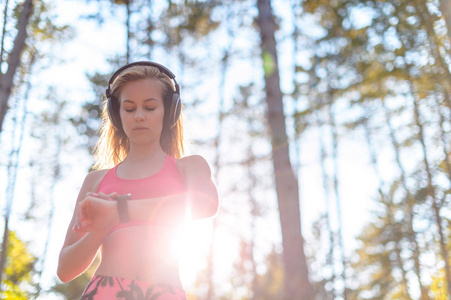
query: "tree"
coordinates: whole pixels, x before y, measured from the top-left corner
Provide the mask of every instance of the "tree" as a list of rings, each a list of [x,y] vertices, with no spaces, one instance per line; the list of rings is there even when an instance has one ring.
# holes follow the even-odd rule
[[[354,273],[360,285],[353,292],[353,298],[358,299],[386,299],[396,295],[405,299],[411,299],[408,290],[408,285],[404,277],[396,275],[406,273],[403,261],[403,257],[407,250],[401,245],[405,245],[409,232],[408,226],[400,217],[403,210],[402,206],[394,201],[397,189],[401,188],[399,183],[395,181],[387,195],[381,195],[377,199],[378,207],[373,213],[375,219],[365,227],[358,239],[361,243],[356,252],[358,257],[353,264]]]
[[[100,257],[97,255],[90,267],[82,274],[74,279],[67,283],[63,283],[59,282],[50,288],[49,292],[62,296],[67,300],[79,300],[89,282],[94,274],[100,262]]]
[[[436,1],[359,1],[303,1],[304,10],[316,16],[323,31],[315,40],[311,50],[316,53],[319,66],[312,76],[317,76],[317,98],[328,97],[328,82],[332,83],[335,95],[352,108],[366,110],[367,106],[377,107],[369,117],[378,120],[385,115],[387,120],[384,126],[379,126],[378,132],[387,135],[393,146],[394,161],[399,170],[398,178],[392,180],[399,185],[397,194],[392,199],[405,219],[404,237],[394,242],[399,254],[391,253],[399,266],[400,274],[415,273],[415,281],[409,276],[402,275],[404,281],[398,283],[398,292],[407,295],[406,284],[416,284],[421,292],[421,299],[429,299],[423,271],[429,267],[420,258],[427,251],[447,267],[448,256],[444,229],[448,221],[443,218],[449,198],[443,196],[449,188],[439,178],[448,177],[447,167],[449,154],[443,134],[449,124],[449,118],[445,118],[443,112],[449,112],[450,75],[449,68],[449,39],[440,18]],[[431,223],[431,228],[419,229],[417,222]],[[409,162],[410,168],[404,160],[413,153],[415,163]],[[421,247],[422,244],[438,246],[441,251],[435,251],[428,247]],[[382,150],[388,145],[386,141],[375,147]],[[436,149],[441,149],[442,157],[438,158]],[[430,236],[440,237],[432,242]],[[380,193],[381,198],[389,197],[384,193]],[[428,204],[429,213],[424,212]],[[414,185],[411,178],[417,178]],[[388,297],[382,293],[379,297]],[[366,16],[356,18],[360,14]]]
[[[275,35],[275,23],[270,0],[258,0],[257,5],[259,13],[257,21],[261,36],[261,53],[264,69],[266,98],[268,109],[267,117],[271,132],[272,148],[272,156],[282,233],[284,268],[284,281],[285,289],[284,298],[289,299],[313,299],[313,289],[309,280],[307,264],[304,252],[304,241],[301,233],[300,220],[299,190],[297,181],[294,175],[289,156],[288,137],[287,137],[280,80]]]
[[[9,221],[13,199],[18,160],[24,128],[25,120],[27,115],[26,104],[31,87],[30,82],[30,76],[32,67],[39,58],[41,58],[45,51],[39,51],[42,42],[52,42],[56,40],[62,40],[61,36],[68,33],[67,26],[56,26],[49,17],[47,4],[43,1],[36,1],[26,0],[22,3],[17,3],[14,9],[10,11],[9,4],[9,0],[5,2],[1,40],[0,59],[0,65],[7,65],[5,74],[0,71],[0,135],[2,132],[6,114],[10,107],[15,105],[17,111],[20,107],[23,116],[22,121],[13,123],[22,130],[12,129],[13,134],[17,132],[20,137],[20,141],[18,146],[12,145],[10,151],[12,159],[9,168],[9,180],[6,193],[7,201],[5,212],[5,219],[2,246],[2,256],[0,262],[0,280],[4,272],[4,265],[6,260],[9,230]],[[13,45],[10,49],[6,49],[5,45]],[[22,100],[14,103],[14,98]],[[24,105],[17,105],[17,102],[22,102]],[[10,23],[17,21],[15,26]],[[67,39],[71,35],[66,35]]]
[[[21,63],[21,58],[27,37],[27,29],[33,9],[33,0],[26,0],[23,4],[18,7],[21,11],[17,23],[17,32],[14,40],[14,44],[8,56],[7,63],[8,67],[6,72],[4,74],[0,72],[0,134],[2,131],[2,127],[4,119],[8,109],[8,103],[14,84],[14,80],[17,70]],[[8,8],[8,0],[5,3],[5,13],[4,28],[6,25],[6,12]],[[5,38],[5,34],[2,34],[2,45],[1,54],[3,55],[4,51],[3,46],[3,42]],[[3,62],[3,56],[0,59],[0,66]],[[5,28],[2,32],[5,33]]]
[[[32,285],[32,276],[34,272],[34,265],[37,259],[27,250],[27,244],[22,241],[16,236],[15,232],[10,231],[9,236],[9,241],[7,251],[5,269],[4,275],[1,283],[4,288],[4,292],[0,293],[3,299],[9,299],[26,300],[31,296],[28,291],[24,289],[24,285],[28,285],[29,289]]]

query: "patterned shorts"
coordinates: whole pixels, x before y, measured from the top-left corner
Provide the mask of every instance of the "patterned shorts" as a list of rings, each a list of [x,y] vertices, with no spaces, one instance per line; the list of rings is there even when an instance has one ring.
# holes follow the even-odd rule
[[[122,299],[131,300],[145,299],[160,300],[186,300],[186,294],[183,289],[167,284],[151,284],[147,282],[123,278],[108,276],[96,275],[91,280],[85,290],[80,300],[118,300]]]

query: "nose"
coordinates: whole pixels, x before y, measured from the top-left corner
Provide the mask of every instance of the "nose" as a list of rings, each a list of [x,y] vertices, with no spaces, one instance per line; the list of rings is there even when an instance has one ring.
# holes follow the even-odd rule
[[[142,122],[144,119],[144,114],[142,110],[143,109],[138,109],[140,108],[136,109],[135,114],[135,121],[140,122]]]

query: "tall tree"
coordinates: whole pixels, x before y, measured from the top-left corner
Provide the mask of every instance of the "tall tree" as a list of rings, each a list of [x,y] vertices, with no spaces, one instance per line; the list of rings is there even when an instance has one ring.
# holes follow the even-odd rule
[[[27,111],[29,96],[31,85],[29,79],[30,70],[29,71],[21,74],[19,82],[25,82],[25,78],[28,79],[23,96],[22,101],[18,101],[17,106],[15,110],[15,114],[12,119],[14,123],[12,134],[12,141],[16,140],[16,135],[18,138],[17,146],[15,142],[11,147],[8,165],[8,182],[5,195],[6,195],[6,201],[4,217],[4,229],[1,249],[2,249],[0,260],[0,283],[3,276],[4,268],[7,258],[7,253],[6,249],[8,248],[9,236],[10,231],[9,226],[14,197],[20,154],[21,151],[25,127],[25,123],[28,112]],[[30,69],[34,63],[35,59],[34,52],[28,65]],[[20,113],[22,114],[21,120],[19,122],[18,118]],[[1,285],[0,287],[0,293],[1,291]]]
[[[3,27],[1,39],[1,54],[0,61],[7,65],[5,74],[0,71],[0,133],[1,135],[6,113],[12,104],[13,95],[21,99],[21,102],[26,103],[22,106],[23,112],[22,127],[22,133],[26,115],[28,115],[26,102],[28,99],[29,92],[32,88],[30,84],[31,80],[31,70],[36,61],[44,56],[43,43],[50,43],[70,38],[67,25],[59,26],[55,25],[46,2],[44,1],[25,1],[17,4],[13,10],[9,10],[9,1],[5,2],[5,7],[3,17]],[[2,246],[2,256],[0,262],[0,280],[4,273],[4,265],[7,259],[5,250],[8,246],[9,222],[14,192],[14,186],[16,170],[11,178],[14,179],[8,183],[7,199]],[[12,169],[17,168],[21,142],[18,147],[14,143],[11,147],[11,152],[15,152],[16,160],[12,166]],[[15,26],[10,23],[18,19]],[[9,49],[5,48],[5,45],[12,45]],[[45,53],[48,57],[52,57],[51,53]],[[21,132],[15,128],[11,132]],[[17,28],[14,30],[6,30],[13,27]],[[10,40],[9,33],[13,33]],[[22,87],[26,88],[23,94]]]
[[[338,159],[339,161],[338,152],[338,140],[337,127],[335,113],[333,108],[334,104],[334,93],[329,86],[328,99],[328,103],[329,125],[331,132],[332,146],[333,174],[333,188],[335,196],[336,203],[337,225],[337,236],[340,253],[342,269],[341,271],[342,283],[344,285],[342,294],[344,299],[346,300],[348,291],[347,290],[346,269],[347,267],[345,256],[345,251],[344,247],[343,234],[342,209],[341,198],[339,188],[339,176]]]
[[[27,29],[33,9],[33,0],[25,0],[20,9],[21,10],[19,18],[17,22],[17,30],[13,46],[8,56],[7,62],[8,68],[4,74],[0,72],[0,134],[2,131],[2,127],[4,119],[8,109],[8,103],[14,83],[14,79],[18,68],[21,63],[21,58],[27,37]],[[6,23],[6,11],[8,6],[8,2],[5,2],[5,13],[4,15]],[[4,33],[2,36],[2,46],[3,46]],[[5,53],[2,47],[1,53]]]
[[[258,14],[257,22],[260,30],[261,40],[261,54],[263,62],[265,81],[266,100],[268,109],[267,116],[271,133],[272,149],[272,155],[282,235],[284,268],[285,275],[284,279],[285,289],[284,298],[289,299],[313,299],[313,289],[309,280],[309,274],[304,251],[304,242],[301,231],[300,216],[299,191],[298,183],[293,171],[289,156],[289,147],[283,107],[283,97],[280,86],[280,80],[275,36],[276,28],[270,0],[257,0]]]

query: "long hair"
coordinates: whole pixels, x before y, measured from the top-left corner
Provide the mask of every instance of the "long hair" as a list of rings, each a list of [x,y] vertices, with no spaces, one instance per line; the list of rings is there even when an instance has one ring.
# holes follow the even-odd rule
[[[160,144],[163,150],[168,154],[180,159],[184,153],[183,126],[181,114],[176,124],[172,128],[168,128],[166,120],[170,107],[173,92],[175,88],[172,80],[157,68],[152,66],[144,66],[138,65],[126,69],[120,73],[111,85],[111,101],[119,101],[120,92],[122,88],[126,83],[143,79],[153,79],[161,87],[164,99],[164,114],[163,127],[160,139]],[[113,126],[109,118],[107,108],[107,99],[104,95],[103,98],[102,125],[100,129],[100,137],[94,149],[95,153],[94,155],[95,163],[92,169],[97,169],[110,168],[118,164],[125,159],[129,151],[129,140],[124,131],[121,124],[119,129]],[[111,106],[115,108],[112,112],[119,121],[120,117],[119,111],[120,107],[120,103]]]

